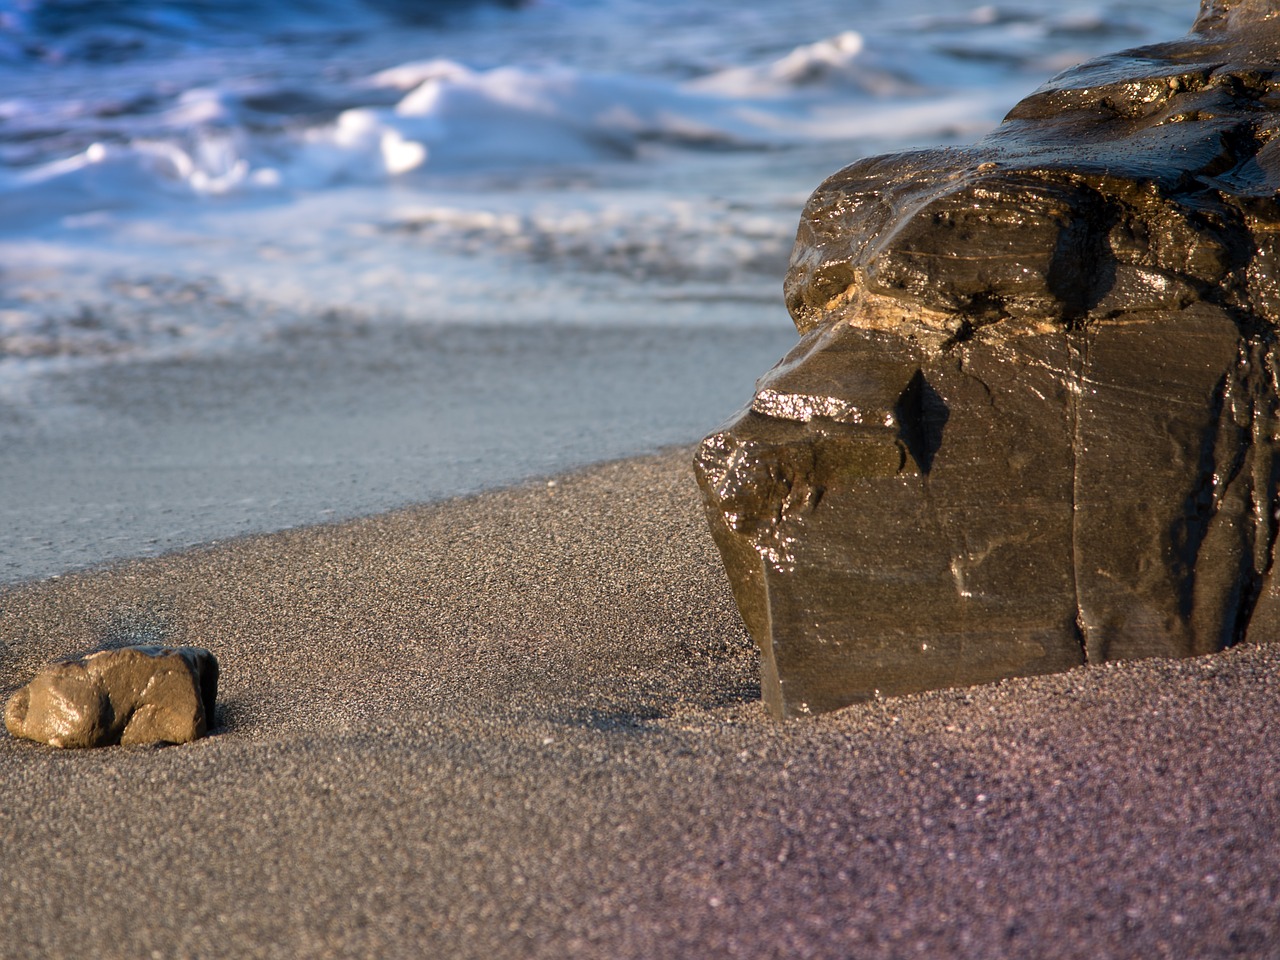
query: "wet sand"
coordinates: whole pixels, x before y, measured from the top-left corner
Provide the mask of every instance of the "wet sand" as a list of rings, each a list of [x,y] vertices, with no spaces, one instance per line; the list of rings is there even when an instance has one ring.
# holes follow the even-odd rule
[[[0,736],[0,955],[8,957],[975,957],[1271,957],[1280,953],[1280,647],[1242,647],[1211,658],[1123,664],[867,704],[811,721],[775,724],[761,710],[754,652],[734,609],[702,517],[686,448],[466,499],[332,526],[297,529],[0,592],[0,687],[7,694],[47,658],[92,645],[158,640],[208,645],[224,668],[215,734],[190,746],[64,753]]]
[[[365,323],[347,319],[282,333],[267,343],[222,355],[182,356],[55,372],[14,389],[0,382],[0,584],[48,576],[112,560],[158,554],[233,536],[345,519],[474,492],[700,438],[750,398],[754,379],[792,346],[796,338],[780,305],[744,303],[737,327],[519,324]]]

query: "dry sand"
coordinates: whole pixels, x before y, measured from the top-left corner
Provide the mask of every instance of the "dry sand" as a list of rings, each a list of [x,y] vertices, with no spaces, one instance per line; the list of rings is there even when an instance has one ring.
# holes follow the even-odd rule
[[[340,525],[289,531],[0,592],[0,690],[8,694],[47,659],[89,646],[158,640],[206,645],[219,656],[224,675],[215,734],[190,746],[64,753],[0,735],[0,955],[7,957],[831,957],[1280,957],[1280,647],[1242,647],[1212,658],[1119,665],[867,704],[811,721],[774,724],[760,707],[754,652],[737,616],[701,516],[686,449],[478,497]]]

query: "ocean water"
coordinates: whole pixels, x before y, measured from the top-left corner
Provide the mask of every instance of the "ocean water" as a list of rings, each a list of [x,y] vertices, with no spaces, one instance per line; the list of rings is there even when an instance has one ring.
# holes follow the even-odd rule
[[[1039,82],[1085,57],[1184,33],[1196,13],[1192,0],[1022,0],[993,4],[915,0],[537,0],[503,3],[394,0],[137,0],[0,0],[0,390],[18,390],[34,376],[153,357],[246,351],[286,331],[353,323],[756,324],[781,321],[780,282],[803,199],[823,177],[861,155],[978,137]]]

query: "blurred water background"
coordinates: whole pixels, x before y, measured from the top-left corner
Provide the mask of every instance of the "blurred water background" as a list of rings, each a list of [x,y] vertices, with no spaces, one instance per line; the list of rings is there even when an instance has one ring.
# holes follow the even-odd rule
[[[299,326],[391,322],[652,324],[757,323],[780,312],[780,282],[802,202],[821,178],[859,156],[919,145],[972,140],[1039,82],[1085,57],[1184,33],[1196,11],[1191,0],[1029,0],[985,5],[935,0],[541,0],[505,3],[416,0],[0,0],[0,383],[10,388],[44,369],[168,354],[245,349]]]

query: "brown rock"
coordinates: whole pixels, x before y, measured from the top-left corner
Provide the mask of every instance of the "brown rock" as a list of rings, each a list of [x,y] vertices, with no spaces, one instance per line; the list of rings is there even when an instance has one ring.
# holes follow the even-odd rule
[[[1280,256],[1280,27],[1271,2],[1206,2],[1191,35],[1181,40],[1105,57],[1063,73],[1016,106],[998,129],[971,148],[923,151],[860,161],[822,183],[805,208],[785,288],[801,342],[759,382],[750,410],[705,441],[696,464],[712,527],[745,621],[761,648],[764,698],[777,717],[831,710],[869,697],[982,682],[1122,658],[1195,655],[1280,634],[1280,590],[1273,575],[1278,483]]]
[[[61,747],[94,747],[114,744],[185,743],[204,735],[213,719],[218,679],[218,662],[208,650],[195,647],[135,646],[101,651],[80,659],[58,662],[43,668],[29,684],[11,697],[5,707],[5,725],[12,735]]]

